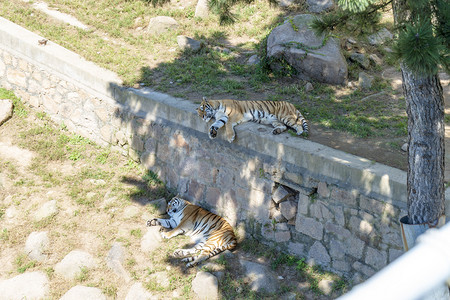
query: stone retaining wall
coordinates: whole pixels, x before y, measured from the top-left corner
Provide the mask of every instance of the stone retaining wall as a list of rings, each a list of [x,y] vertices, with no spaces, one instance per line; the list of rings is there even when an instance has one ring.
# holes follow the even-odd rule
[[[37,41],[42,38],[0,17],[0,86],[11,90],[33,107],[44,110],[56,121],[64,124],[70,129],[102,145],[111,145],[158,174],[170,188],[175,189],[183,196],[224,216],[240,231],[295,254],[359,282],[369,277],[403,253],[398,222],[399,216],[406,214],[406,176],[404,172],[286,134],[273,136],[268,126],[253,124],[238,125],[236,141],[231,145],[221,137],[210,141],[206,133],[209,126],[196,116],[195,104],[146,89],[137,90],[123,87],[116,75],[82,59],[77,55],[49,41],[46,46],[39,46]]]

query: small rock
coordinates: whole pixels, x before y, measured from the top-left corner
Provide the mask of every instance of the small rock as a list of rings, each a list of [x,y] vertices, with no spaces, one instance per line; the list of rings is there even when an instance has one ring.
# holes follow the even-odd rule
[[[142,283],[139,282],[132,285],[127,294],[125,300],[142,300],[159,299],[159,298],[153,295],[147,290],[143,287]]]
[[[115,242],[112,246],[110,250],[106,259],[107,266],[117,275],[122,278],[127,282],[131,281],[130,280],[130,277],[128,273],[124,268],[122,264],[124,260],[124,250],[121,244],[117,242]]]
[[[408,150],[408,143],[404,143],[401,148],[402,151],[407,152]]]
[[[321,292],[322,290],[322,293],[328,296],[329,295],[330,295],[333,290],[333,286],[334,282],[331,280],[327,279],[323,279],[318,283],[318,287]]]
[[[151,226],[153,227],[148,227],[148,230],[146,234],[142,237],[141,242],[141,251],[144,252],[150,252],[154,250],[159,246],[162,239],[159,229],[160,230],[159,226]]]
[[[389,53],[393,53],[393,50],[392,49],[388,47],[385,47],[383,48],[385,52]]]
[[[273,194],[272,197],[273,201],[278,204],[279,203],[283,201],[289,196],[292,194],[285,188],[281,185],[277,187],[277,188]]]
[[[147,28],[147,32],[154,35],[159,35],[164,33],[170,30],[176,29],[178,26],[178,22],[174,19],[170,17],[164,16],[156,16],[158,17],[151,18],[149,24]]]
[[[77,276],[81,274],[83,268],[91,269],[95,267],[95,262],[93,257],[88,253],[83,251],[75,250],[72,251],[63,258],[63,260],[55,265],[55,273],[60,275],[67,279],[73,279]]]
[[[357,43],[357,41],[352,38],[348,38],[347,41],[348,42],[351,44],[353,44],[353,45]]]
[[[367,57],[363,54],[361,53],[357,53],[355,52],[350,55],[350,60],[357,63],[365,69],[369,68],[370,64],[370,62]]]
[[[216,277],[210,273],[201,271],[196,274],[196,276],[192,282],[192,289],[199,299],[209,299],[207,300],[219,299],[218,285],[218,281]]]
[[[285,201],[280,203],[280,211],[283,216],[288,220],[289,220],[293,219],[296,215],[297,209],[297,205],[295,202],[291,201]]]
[[[37,210],[34,215],[36,221],[39,221],[51,216],[56,215],[59,211],[57,207],[57,202],[56,200],[52,200],[43,204],[42,207]]]
[[[29,272],[22,274],[6,280],[0,280],[0,299],[46,299],[50,296],[49,293],[49,282],[47,276],[42,272]]]
[[[202,18],[206,18],[210,15],[209,14],[208,0],[199,0],[197,3],[195,11],[195,17]]]
[[[304,89],[305,87],[305,92],[307,92],[307,93],[313,90],[314,89],[313,85],[309,82],[306,83]]]
[[[181,50],[186,51],[186,50],[191,51],[195,53],[199,51],[201,51],[200,50],[202,46],[200,42],[191,38],[190,38],[186,36],[180,35],[178,36],[177,37],[177,41],[178,45]]]
[[[375,54],[371,54],[369,55],[369,59],[372,63],[373,61],[373,64],[377,65],[381,65],[382,63],[382,59],[380,58]]]
[[[150,205],[151,205],[157,209],[159,214],[162,215],[164,215],[166,212],[167,206],[167,202],[165,198],[161,198],[159,199],[150,201]]]
[[[393,34],[389,32],[386,28],[384,28],[382,29],[376,33],[369,36],[368,39],[369,43],[372,45],[377,45],[385,43],[385,42],[393,39]]]
[[[7,99],[3,99],[1,100],[0,101],[0,125],[1,125],[12,117],[13,113],[13,104],[11,100]]]
[[[372,86],[374,78],[373,76],[369,75],[364,72],[360,72],[359,74],[359,78],[358,83],[359,87],[363,89],[370,89]]]
[[[259,57],[255,54],[256,55],[252,55],[247,61],[246,64],[249,65],[256,65],[260,63],[260,61]]]
[[[276,291],[278,286],[277,278],[272,272],[269,268],[263,265],[245,260],[240,260],[240,264],[244,267],[245,271],[246,278],[249,282],[251,290],[260,292],[264,290],[267,292],[272,293]]]
[[[281,211],[276,209],[277,208],[272,208],[270,212],[270,218],[275,220],[278,223],[282,223],[287,221],[285,217],[282,215]]]
[[[31,260],[44,261],[47,257],[47,255],[43,253],[48,249],[49,245],[49,240],[47,232],[32,232],[28,237],[26,241],[25,248],[25,250]]]
[[[63,295],[60,299],[61,300],[77,300],[81,299],[86,300],[104,300],[108,299],[106,297],[99,288],[89,287],[78,285],[74,287],[73,287]]]

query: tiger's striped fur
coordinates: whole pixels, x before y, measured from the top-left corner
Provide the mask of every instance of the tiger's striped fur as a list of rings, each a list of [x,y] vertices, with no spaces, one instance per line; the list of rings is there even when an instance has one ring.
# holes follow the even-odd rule
[[[185,234],[199,241],[193,248],[187,249],[176,249],[173,254],[176,257],[186,257],[181,260],[187,263],[186,267],[191,267],[225,250],[231,250],[236,247],[237,241],[231,226],[225,219],[185,200],[175,196],[168,204],[167,209],[167,214],[171,217],[168,219],[153,219],[147,221],[147,226],[162,226],[173,230],[161,233],[163,238],[169,239],[180,234]],[[199,251],[199,255],[194,255]]]
[[[207,122],[213,118],[216,120],[210,127],[208,136],[212,139],[217,136],[217,132],[221,127],[225,126],[226,134],[227,138],[230,143],[235,139],[235,132],[234,127],[241,123],[250,121],[259,123],[272,125],[274,128],[272,134],[279,134],[286,130],[288,126],[296,130],[298,136],[308,132],[309,127],[307,122],[301,113],[297,110],[293,104],[282,101],[240,101],[227,99],[225,100],[208,100],[205,97],[197,110],[199,116]]]

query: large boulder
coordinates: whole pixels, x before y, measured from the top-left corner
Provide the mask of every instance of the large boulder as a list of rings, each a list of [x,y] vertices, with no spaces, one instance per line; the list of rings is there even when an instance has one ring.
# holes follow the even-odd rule
[[[347,63],[341,52],[339,40],[332,37],[318,36],[310,29],[310,25],[315,17],[308,14],[302,14],[294,17],[286,21],[281,25],[275,28],[270,34],[267,41],[267,58],[271,61],[270,65],[273,70],[281,70],[284,65],[280,62],[285,62],[295,69],[299,78],[305,80],[314,80],[320,82],[332,84],[345,84],[347,80]]]

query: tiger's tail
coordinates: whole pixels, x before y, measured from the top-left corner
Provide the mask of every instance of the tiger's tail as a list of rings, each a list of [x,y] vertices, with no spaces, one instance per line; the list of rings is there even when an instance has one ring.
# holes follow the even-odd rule
[[[307,121],[303,116],[300,111],[296,110],[297,115],[296,130],[298,135],[302,134],[303,133],[307,134],[309,131],[309,126]],[[301,129],[300,131],[298,130]]]

